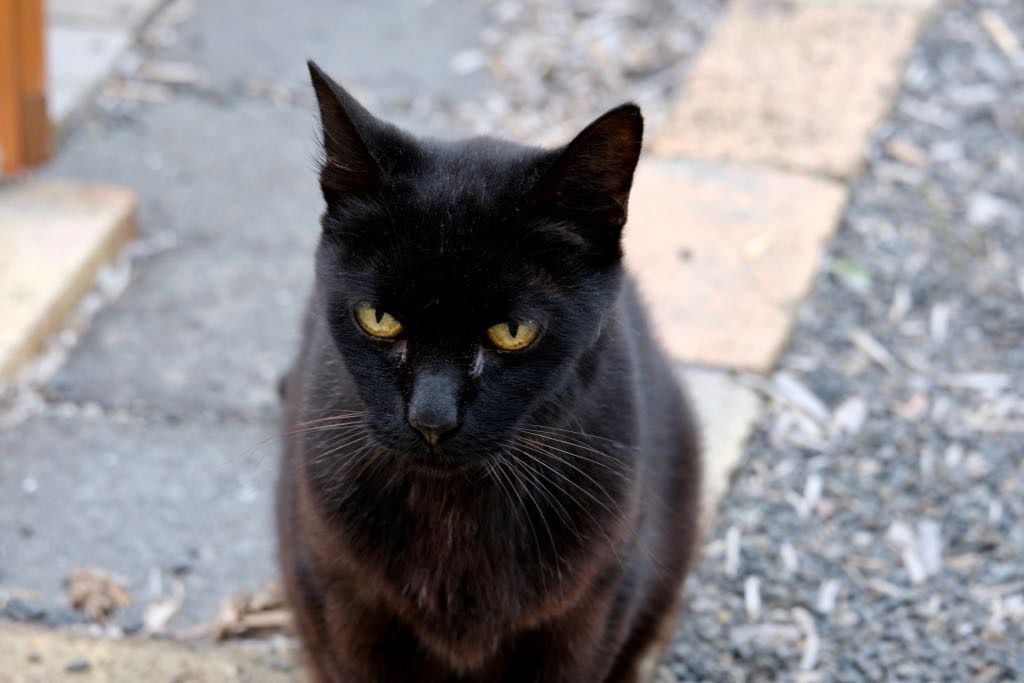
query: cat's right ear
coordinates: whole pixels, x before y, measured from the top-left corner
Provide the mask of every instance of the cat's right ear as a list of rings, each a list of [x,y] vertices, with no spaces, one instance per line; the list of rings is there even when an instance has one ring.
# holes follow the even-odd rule
[[[343,88],[332,79],[311,59],[307,63],[319,107],[321,123],[324,158],[320,173],[320,184],[325,199],[329,205],[354,197],[367,196],[380,189],[384,182],[384,175],[380,166],[371,153],[368,140],[380,123]]]

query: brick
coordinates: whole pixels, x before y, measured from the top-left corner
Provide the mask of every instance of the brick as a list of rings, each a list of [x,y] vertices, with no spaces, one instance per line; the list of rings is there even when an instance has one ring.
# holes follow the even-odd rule
[[[690,74],[673,114],[655,139],[652,150],[659,155],[760,163],[847,179],[856,176],[862,168],[871,131],[888,110],[900,84],[905,62],[924,11],[914,3],[879,6],[857,0],[850,2],[811,0],[790,4],[738,0],[732,4]]]
[[[250,648],[246,650],[229,646],[190,645],[168,641],[132,639],[97,639],[34,627],[0,624],[0,683],[15,683],[41,681],[186,681],[197,683],[284,683],[295,680],[298,667],[290,663],[287,653],[280,657]],[[71,662],[78,662],[79,671],[68,671]]]
[[[798,306],[811,286],[822,252],[837,223],[847,192],[837,182],[768,169],[710,162],[675,160],[644,160],[636,173],[624,240],[627,264],[638,280],[653,316],[654,327],[666,348],[676,359],[698,365],[731,367],[767,372],[772,368],[787,338]]]
[[[705,525],[709,522],[721,499],[728,490],[733,474],[741,462],[745,446],[756,421],[761,413],[762,404],[758,396],[749,388],[741,384],[726,372],[697,368],[679,369],[679,374],[687,388],[702,430],[704,473],[703,505]]]
[[[64,317],[91,285],[98,269],[113,258],[120,246],[130,239],[135,230],[135,199],[131,192],[118,188],[29,179],[0,187],[0,322],[0,379],[9,378],[41,345],[47,335],[59,329]]]

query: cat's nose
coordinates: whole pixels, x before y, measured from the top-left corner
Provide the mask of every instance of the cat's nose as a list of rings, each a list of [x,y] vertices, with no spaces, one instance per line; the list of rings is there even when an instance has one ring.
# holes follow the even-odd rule
[[[429,372],[422,373],[416,378],[409,404],[407,419],[410,425],[420,433],[430,445],[435,446],[447,435],[454,431],[459,426],[458,405],[459,384],[448,374]]]

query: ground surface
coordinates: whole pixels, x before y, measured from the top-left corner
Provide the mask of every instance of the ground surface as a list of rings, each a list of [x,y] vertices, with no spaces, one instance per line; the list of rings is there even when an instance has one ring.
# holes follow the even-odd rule
[[[63,624],[81,618],[63,606],[62,580],[78,565],[97,565],[122,575],[137,604],[115,617],[118,625],[137,629],[144,607],[184,586],[185,600],[174,630],[211,620],[222,596],[273,577],[270,495],[276,457],[274,381],[295,348],[298,313],[308,285],[319,203],[313,179],[314,116],[301,56],[314,57],[382,115],[426,134],[497,132],[553,141],[605,104],[632,96],[660,112],[716,18],[718,3],[544,1],[344,3],[316,0],[291,14],[271,0],[175,1],[142,36],[141,44],[73,130],[45,174],[126,184],[140,193],[142,239],[125,292],[101,311],[37,402],[15,402],[29,418],[0,433],[0,530],[0,589],[31,590],[6,615]],[[876,134],[867,175],[853,184],[852,200],[777,373],[746,380],[770,401],[708,540],[664,680],[746,680],[1013,679],[1024,675],[1019,647],[1024,610],[1023,464],[1024,454],[1024,218],[1019,200],[1024,164],[1024,65],[1011,40],[1024,41],[1024,14],[1015,0],[972,0],[942,11],[919,41],[896,110]],[[565,51],[589,56],[566,63]]]
[[[682,8],[661,0],[599,5],[530,1],[482,4],[453,0],[345,3],[316,0],[291,13],[272,0],[176,0],[160,11],[90,107],[78,115],[45,175],[122,184],[138,192],[140,237],[129,280],[100,287],[124,294],[102,309],[40,396],[17,396],[8,419],[32,416],[0,434],[0,528],[15,530],[0,537],[0,588],[21,597],[7,616],[38,615],[44,623],[63,624],[82,618],[64,607],[63,581],[76,566],[98,566],[122,576],[136,604],[117,614],[115,626],[136,629],[147,605],[167,598],[177,581],[185,587],[185,603],[169,627],[179,629],[211,621],[222,597],[240,588],[255,589],[275,574],[270,512],[277,454],[275,384],[297,344],[298,318],[312,275],[311,256],[321,204],[315,183],[316,118],[304,58],[314,58],[380,115],[424,135],[455,136],[487,132],[534,140],[556,140],[607,105],[634,98],[654,105],[671,93],[716,13],[716,2],[693,2]],[[592,56],[566,63],[559,51],[568,26],[577,26],[575,52]],[[503,61],[501,83],[482,64]]]
[[[43,413],[0,435],[0,587],[34,590],[36,601],[52,607],[63,605],[62,581],[75,566],[96,565],[124,576],[138,608],[121,613],[124,626],[138,621],[141,608],[167,594],[172,578],[184,580],[186,602],[172,626],[183,627],[212,620],[221,597],[239,588],[256,588],[274,574],[270,497],[277,454],[275,381],[296,345],[299,313],[312,272],[311,250],[317,236],[320,205],[314,176],[315,120],[304,59],[311,56],[357,92],[374,93],[377,112],[427,133],[446,133],[445,121],[411,116],[395,101],[421,91],[451,99],[467,98],[481,89],[482,74],[456,76],[448,65],[454,55],[472,45],[483,19],[473,3],[461,2],[305,3],[303,12],[283,12],[281,3],[215,0],[151,27],[136,54],[142,65],[184,59],[206,73],[202,81],[162,86],[159,103],[138,102],[109,87],[64,143],[45,175],[125,184],[138,192],[143,251],[123,296],[102,311],[46,391]],[[408,32],[426,24],[432,29],[413,38]],[[54,621],[74,618],[58,609]],[[415,55],[398,48],[415,43]],[[130,57],[128,72],[141,67]]]
[[[1024,311],[1024,208],[1020,203],[1024,161],[1024,66],[1007,58],[985,26],[996,8],[1016,36],[1024,36],[1024,5],[1006,0],[972,0],[943,13],[924,33],[909,65],[906,87],[887,123],[878,130],[867,174],[855,184],[846,215],[778,373],[769,386],[779,398],[761,420],[732,490],[724,499],[701,568],[690,585],[690,607],[679,631],[671,671],[680,680],[1019,680],[1024,674]]]

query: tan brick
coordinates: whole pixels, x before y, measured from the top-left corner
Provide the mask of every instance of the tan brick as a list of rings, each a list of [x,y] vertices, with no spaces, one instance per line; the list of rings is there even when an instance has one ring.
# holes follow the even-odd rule
[[[29,179],[0,188],[0,340],[0,379],[9,378],[40,346],[47,335],[59,329],[64,317],[91,285],[98,269],[113,258],[120,246],[132,237],[135,230],[135,199],[131,192],[119,188]]]
[[[861,169],[871,130],[887,111],[903,77],[903,66],[923,14],[920,9],[898,3],[880,7],[858,2],[807,0],[795,5],[739,0],[733,2],[692,70],[674,113],[655,139],[653,149],[656,154],[759,163],[846,178],[855,177]]]
[[[709,162],[645,160],[637,171],[625,234],[626,259],[631,271],[637,276],[663,343],[676,359],[695,364],[744,368],[766,373],[771,369],[788,336],[798,306],[814,279],[821,253],[838,220],[847,192],[836,182],[767,169]]]
[[[96,639],[33,627],[0,624],[0,683],[22,683],[72,681],[186,681],[193,683],[282,683],[302,679],[297,670],[281,670],[292,668],[289,655],[278,656],[252,649],[243,652],[240,648],[135,639],[122,640]],[[73,662],[84,662],[85,670],[69,672],[67,666]]]

